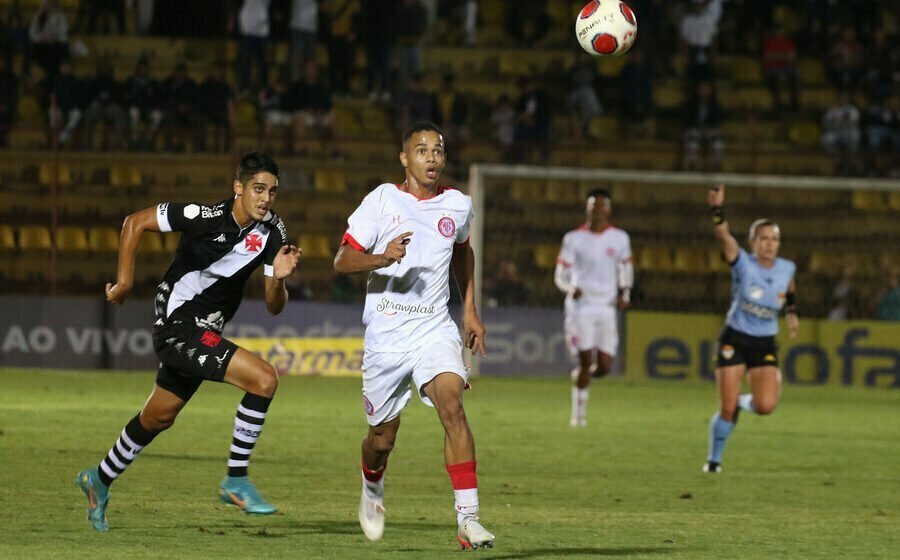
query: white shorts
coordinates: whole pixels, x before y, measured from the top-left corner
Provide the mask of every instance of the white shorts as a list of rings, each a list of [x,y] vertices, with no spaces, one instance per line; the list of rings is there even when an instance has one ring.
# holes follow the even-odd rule
[[[456,374],[466,381],[468,376],[468,371],[463,362],[461,342],[457,339],[441,339],[434,342],[424,342],[419,348],[406,352],[379,352],[365,351],[362,364],[363,382],[363,401],[369,425],[375,426],[396,418],[408,403],[411,397],[410,381],[414,382],[421,400],[428,406],[435,406],[421,389],[439,374],[447,372]]]
[[[566,344],[573,357],[577,357],[578,352],[597,349],[610,356],[615,356],[617,352],[618,338],[617,311],[611,307],[602,311],[574,316],[567,315],[564,323]]]

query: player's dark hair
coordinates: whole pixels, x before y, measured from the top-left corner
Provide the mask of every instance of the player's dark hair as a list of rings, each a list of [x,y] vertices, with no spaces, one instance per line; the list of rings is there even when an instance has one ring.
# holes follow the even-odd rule
[[[611,201],[612,199],[610,194],[608,190],[601,188],[596,188],[588,192],[585,200],[589,199],[593,197],[594,198],[603,197]]]
[[[251,152],[244,155],[241,159],[236,171],[236,179],[243,184],[257,174],[263,172],[269,172],[277,178],[279,177],[279,168],[271,156],[262,152]]]
[[[443,131],[434,123],[427,121],[419,121],[410,126],[402,135],[401,148],[405,147],[406,143],[415,133],[425,131],[433,131],[443,136]]]
[[[753,222],[749,228],[748,237],[748,241],[752,243],[755,239],[757,235],[758,230],[762,227],[769,226],[779,227],[777,223],[769,219],[765,218],[760,218]]]

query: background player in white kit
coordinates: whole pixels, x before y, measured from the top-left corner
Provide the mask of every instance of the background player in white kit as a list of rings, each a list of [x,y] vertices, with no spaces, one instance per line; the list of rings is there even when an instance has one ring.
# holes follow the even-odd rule
[[[472,213],[471,198],[455,190],[440,186],[438,180],[446,162],[443,134],[435,124],[417,122],[403,136],[399,159],[405,170],[406,181],[402,184],[384,183],[369,193],[348,220],[349,226],[333,263],[336,273],[369,272],[363,321],[366,327],[363,365],[363,397],[369,429],[362,443],[362,493],[359,510],[360,525],[370,540],[381,539],[384,526],[384,472],[400,423],[400,413],[411,398],[411,380],[424,403],[435,407],[445,431],[445,463],[454,489],[459,541],[464,548],[492,547],[494,538],[477,520],[478,502],[474,440],[463,409],[463,395],[468,373],[462,359],[462,343],[459,332],[448,311],[450,266],[462,294],[466,348],[484,353],[484,328],[474,307],[474,256],[468,240]]]
[[[628,307],[633,278],[630,239],[626,232],[610,224],[611,198],[606,190],[596,189],[588,193],[586,203],[586,223],[564,236],[554,275],[556,286],[566,294],[565,307],[565,336],[570,352],[577,357],[578,365],[572,372],[573,383],[570,425],[574,427],[586,426],[586,413],[591,377],[602,377],[609,372],[618,344],[617,310]]]

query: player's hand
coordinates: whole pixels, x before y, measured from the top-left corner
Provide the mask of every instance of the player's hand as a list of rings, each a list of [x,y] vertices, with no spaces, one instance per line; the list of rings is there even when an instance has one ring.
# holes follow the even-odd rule
[[[786,316],[786,321],[789,331],[789,335],[791,339],[795,339],[799,333],[799,319],[796,313],[788,313]]]
[[[721,183],[711,188],[708,193],[708,206],[713,207],[721,206],[724,204],[725,196],[725,185]]]
[[[617,298],[617,305],[618,309],[623,310],[630,306],[630,300],[626,298],[623,294],[619,294]]]
[[[105,289],[106,297],[109,302],[118,305],[123,303],[130,294],[131,290],[131,286],[117,283],[118,284],[107,283]]]
[[[413,232],[405,232],[400,235],[389,242],[385,251],[382,255],[385,261],[384,267],[389,266],[396,262],[399,263],[406,254],[406,247],[409,243]]]
[[[465,313],[463,321],[464,325],[465,339],[465,346],[469,349],[474,356],[479,350],[482,356],[486,356],[485,341],[486,330],[477,314],[473,311]]]
[[[273,262],[273,272],[275,280],[281,280],[291,275],[299,263],[303,250],[293,245],[283,245],[280,249]]]
[[[576,287],[572,295],[573,299],[576,300],[580,299],[583,294],[582,290],[581,289]]]

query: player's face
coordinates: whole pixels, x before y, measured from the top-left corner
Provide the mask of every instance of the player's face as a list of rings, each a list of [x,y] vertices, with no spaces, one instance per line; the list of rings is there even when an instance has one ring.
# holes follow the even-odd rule
[[[234,182],[234,190],[237,196],[237,201],[244,216],[249,217],[256,221],[262,220],[274,203],[278,188],[278,178],[268,172],[259,172],[242,184],[239,180]]]
[[[421,186],[429,187],[437,183],[439,177],[445,166],[444,138],[436,131],[418,131],[408,139],[400,156],[401,163],[406,169],[408,174]]]
[[[586,206],[586,212],[587,220],[593,222],[607,220],[611,213],[611,201],[607,198],[602,196],[596,197],[591,196],[587,199]]]
[[[756,232],[756,236],[752,242],[752,249],[757,258],[768,260],[774,260],[777,256],[780,245],[780,229],[774,225],[766,225],[758,228]]]

